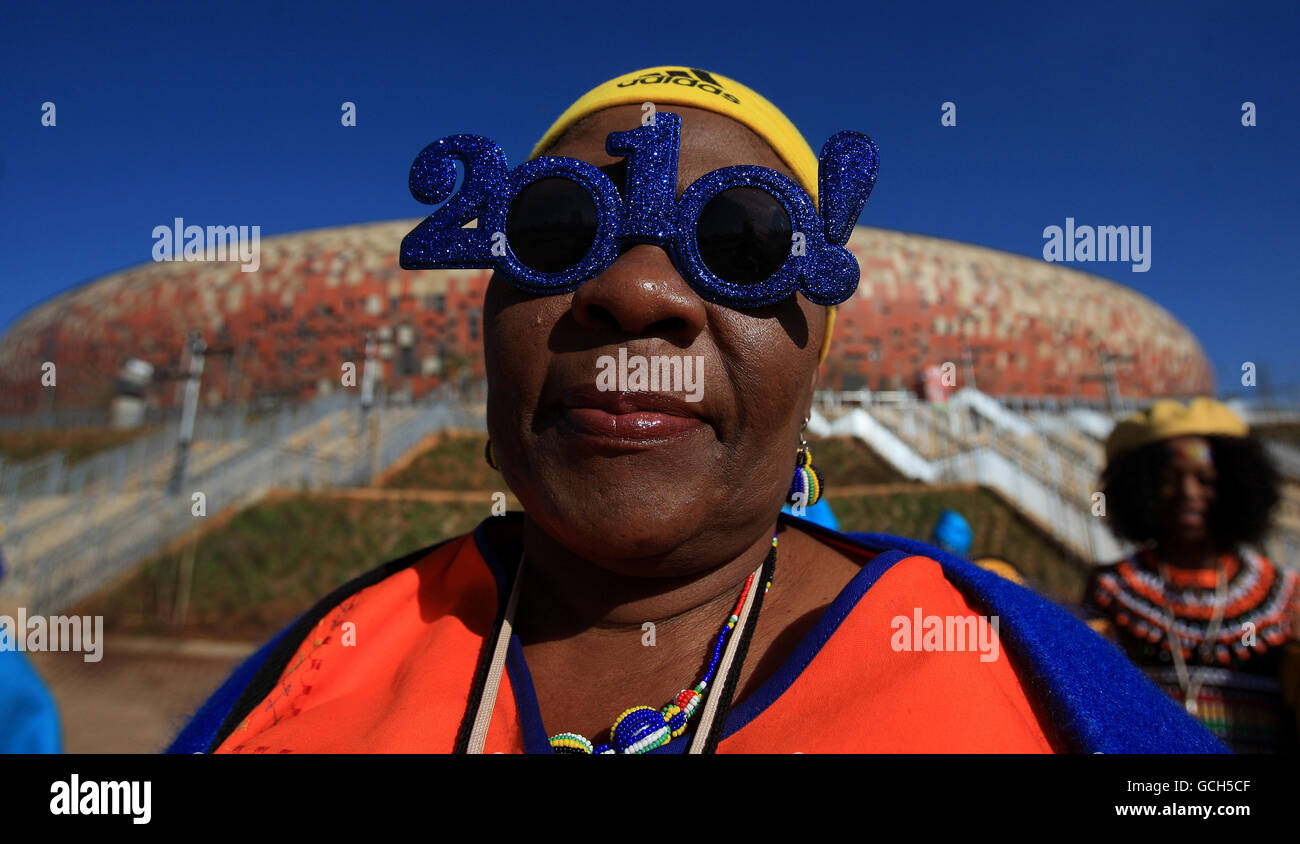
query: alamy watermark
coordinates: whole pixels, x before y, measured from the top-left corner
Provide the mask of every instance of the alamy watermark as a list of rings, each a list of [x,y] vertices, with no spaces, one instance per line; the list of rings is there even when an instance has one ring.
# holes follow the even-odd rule
[[[109,781],[81,780],[78,774],[73,773],[68,780],[57,780],[51,784],[50,813],[54,815],[123,815],[131,817],[133,824],[142,825],[151,821],[151,781]]]
[[[176,217],[172,226],[160,225],[153,229],[152,236],[155,242],[151,253],[154,261],[240,261],[242,272],[256,272],[260,266],[260,226],[213,226],[185,225],[182,217]]]
[[[912,617],[901,615],[893,617],[890,626],[894,632],[891,638],[891,648],[897,652],[971,651],[980,653],[980,662],[992,662],[997,660],[1000,650],[998,634],[999,616],[924,616],[921,607],[915,607]]]
[[[0,615],[0,651],[37,652],[82,652],[84,662],[98,662],[102,659],[103,647],[103,616],[54,616],[28,615],[25,607],[19,607],[16,618],[6,615]]]
[[[1046,262],[1132,262],[1132,272],[1147,272],[1151,267],[1151,226],[1105,226],[1075,225],[1074,217],[1067,217],[1064,227],[1052,225],[1043,228],[1044,243],[1042,254]]]
[[[596,388],[601,391],[636,392],[684,392],[686,402],[701,402],[704,385],[704,356],[662,355],[645,356],[637,355],[629,356],[626,348],[619,348],[618,356],[602,355],[597,360]]]

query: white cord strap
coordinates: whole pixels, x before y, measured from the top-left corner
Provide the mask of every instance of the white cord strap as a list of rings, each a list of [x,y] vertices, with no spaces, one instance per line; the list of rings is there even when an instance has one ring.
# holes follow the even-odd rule
[[[486,741],[489,727],[496,700],[512,634],[514,617],[522,580],[524,556],[522,553],[498,637],[496,641],[487,677],[466,750],[467,754],[481,754]]]
[[[719,708],[723,689],[727,681],[753,605],[757,596],[763,587],[763,570],[766,564],[761,564],[752,575],[754,579],[738,616],[717,671],[714,688],[708,690],[707,698],[694,734],[688,754],[702,754]]]

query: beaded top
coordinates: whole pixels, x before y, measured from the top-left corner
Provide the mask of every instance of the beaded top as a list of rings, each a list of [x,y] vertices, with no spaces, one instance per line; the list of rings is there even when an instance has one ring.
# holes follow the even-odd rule
[[[1168,663],[1170,658],[1169,633],[1171,614],[1184,656],[1190,664],[1247,670],[1289,638],[1290,626],[1300,592],[1300,578],[1294,570],[1278,570],[1270,561],[1247,549],[1236,555],[1224,555],[1218,564],[1226,578],[1226,600],[1222,610],[1222,624],[1213,641],[1207,641],[1215,611],[1217,570],[1170,569],[1170,582],[1161,579],[1154,555],[1148,550],[1098,572],[1088,598],[1117,624],[1126,648],[1139,664]]]

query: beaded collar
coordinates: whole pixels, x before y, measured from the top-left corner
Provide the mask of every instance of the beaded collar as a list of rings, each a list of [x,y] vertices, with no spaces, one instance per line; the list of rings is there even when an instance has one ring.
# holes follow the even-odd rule
[[[550,738],[549,743],[554,753],[593,755],[646,753],[686,733],[689,719],[700,710],[699,724],[688,753],[715,753],[765,594],[771,586],[779,541],[775,532],[765,561],[746,580],[738,602],[719,633],[713,651],[713,657],[702,679],[692,689],[684,689],[662,711],[643,705],[623,710],[610,730],[610,741],[597,744],[576,733],[562,732]],[[511,638],[526,556],[522,553],[503,615],[498,619],[494,645],[489,662],[481,663],[469,695],[470,703],[456,741],[457,753],[482,754],[506,659],[506,649]]]
[[[700,681],[690,689],[684,689],[660,711],[646,705],[628,708],[616,719],[609,733],[609,741],[596,744],[578,733],[564,732],[550,738],[550,743],[555,753],[601,755],[618,753],[631,754],[646,753],[684,734],[691,718],[705,701],[721,660],[723,664],[722,674],[731,676],[731,690],[722,689],[720,693],[728,700],[723,706],[728,706],[738,677],[739,664],[736,672],[729,671],[734,660],[724,660],[723,651],[730,633],[745,618],[748,597],[756,575],[761,575],[766,580],[761,591],[765,594],[771,587],[771,572],[779,539],[774,534],[768,558],[758,572],[749,574],[737,603],[716,638],[710,663]],[[715,716],[707,719],[709,724],[717,723]]]
[[[1169,583],[1161,579],[1154,553],[1145,550],[1098,574],[1091,597],[1129,637],[1168,654],[1167,636],[1172,615],[1185,659],[1203,665],[1234,667],[1283,644],[1288,639],[1300,578],[1294,570],[1279,570],[1264,557],[1246,548],[1237,555],[1223,555],[1219,564],[1227,579],[1221,626],[1212,641],[1208,641],[1212,619],[1215,615],[1217,570],[1192,570],[1169,567]]]

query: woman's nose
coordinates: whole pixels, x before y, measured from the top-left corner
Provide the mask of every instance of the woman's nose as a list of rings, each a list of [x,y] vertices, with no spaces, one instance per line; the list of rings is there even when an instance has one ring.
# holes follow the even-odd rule
[[[1193,473],[1185,473],[1183,476],[1182,487],[1182,496],[1185,501],[1194,502],[1201,501],[1208,497],[1210,490],[1205,483]]]
[[[663,247],[639,243],[624,252],[600,275],[587,281],[578,288],[572,300],[573,315],[578,323],[589,329],[603,329],[621,338],[651,335],[662,337],[680,346],[688,346],[705,327],[707,315],[704,301],[681,277]]]

